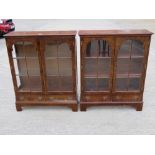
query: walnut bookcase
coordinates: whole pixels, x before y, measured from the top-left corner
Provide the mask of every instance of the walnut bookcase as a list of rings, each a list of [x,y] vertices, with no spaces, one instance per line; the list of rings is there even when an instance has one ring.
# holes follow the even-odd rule
[[[152,33],[146,30],[87,30],[79,31],[81,45],[81,96],[80,107],[81,111],[86,111],[87,106],[106,105],[130,105],[136,107],[136,111],[141,111],[143,106],[143,95],[147,64],[148,58],[150,41]]]
[[[76,31],[37,31],[31,32],[13,32],[5,35],[8,53],[11,70],[14,87],[16,98],[16,107],[17,111],[21,111],[23,106],[51,106],[49,105],[58,106],[69,106],[73,111],[77,111],[77,106],[76,83],[76,48],[75,39]]]

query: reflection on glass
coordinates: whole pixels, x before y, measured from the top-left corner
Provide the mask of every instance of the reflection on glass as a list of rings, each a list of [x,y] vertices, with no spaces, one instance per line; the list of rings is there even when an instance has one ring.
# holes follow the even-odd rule
[[[118,57],[122,56],[126,56],[129,57],[130,55],[131,46],[132,42],[131,40],[127,40],[125,41],[124,41],[120,47],[119,51],[118,52]]]
[[[123,56],[127,57],[138,56],[142,56],[144,55],[144,51],[143,44],[141,41],[137,40],[127,40],[123,42],[120,47],[118,53],[118,57],[123,57]]]
[[[90,42],[89,42],[86,49],[86,57],[98,57],[96,56],[101,57],[107,57],[111,56],[111,50],[109,45],[107,41],[105,40],[94,40]]]
[[[134,56],[144,56],[144,50],[143,43],[142,42],[137,40],[133,40],[132,43],[132,50],[131,55]]]

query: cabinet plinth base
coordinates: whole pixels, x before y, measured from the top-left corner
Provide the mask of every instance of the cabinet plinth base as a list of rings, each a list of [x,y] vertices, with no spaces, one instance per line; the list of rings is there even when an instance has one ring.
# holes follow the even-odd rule
[[[66,102],[56,102],[42,101],[43,102],[39,101],[34,101],[36,102],[32,101],[33,102],[29,101],[29,102],[24,101],[20,102],[22,101],[17,101],[16,104],[16,110],[18,111],[22,111],[22,107],[27,106],[66,106],[72,109],[73,112],[77,112],[78,110],[78,105],[76,101],[68,102],[70,101]]]
[[[80,111],[86,111],[87,109],[87,107],[94,106],[132,106],[136,108],[136,111],[142,111],[143,106],[143,102],[142,101],[134,102],[82,102],[81,100],[80,105]]]
[[[18,112],[22,111],[22,109],[21,105],[17,104],[16,105],[16,109]]]

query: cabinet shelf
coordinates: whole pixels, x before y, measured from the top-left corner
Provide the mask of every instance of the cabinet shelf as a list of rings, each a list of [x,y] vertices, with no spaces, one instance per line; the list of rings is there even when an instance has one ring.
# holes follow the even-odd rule
[[[119,56],[116,58],[120,59],[124,59],[122,58],[126,59],[130,59],[131,57],[131,59],[136,58],[144,58],[144,56],[130,56],[132,57],[128,56]]]
[[[88,57],[85,57],[85,59],[92,59],[90,58],[95,59],[111,59],[111,57],[105,57],[107,56],[103,57],[99,56],[98,57],[96,56],[92,56]]]
[[[127,77],[131,78],[138,77],[136,78],[141,78],[142,76],[142,74],[116,74],[116,78],[129,78]]]
[[[71,57],[46,57],[45,59],[49,60],[48,59],[50,60],[51,59],[71,59]]]

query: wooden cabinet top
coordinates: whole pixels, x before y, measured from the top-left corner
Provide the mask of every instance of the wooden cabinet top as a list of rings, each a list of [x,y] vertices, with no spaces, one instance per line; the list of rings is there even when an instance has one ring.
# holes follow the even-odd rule
[[[123,30],[80,30],[79,33],[80,36],[87,36],[102,35],[152,35],[153,33],[145,29],[125,29]]]
[[[13,31],[15,32],[10,32],[10,33],[5,35],[6,39],[8,37],[26,37],[41,36],[75,36],[77,32],[75,31]]]

